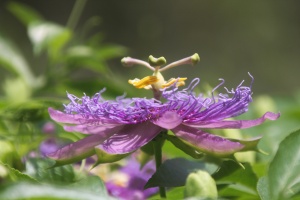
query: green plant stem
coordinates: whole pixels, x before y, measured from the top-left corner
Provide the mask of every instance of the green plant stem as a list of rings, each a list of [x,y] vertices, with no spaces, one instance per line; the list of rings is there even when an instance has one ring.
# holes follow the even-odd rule
[[[75,4],[74,5],[69,18],[66,26],[70,29],[73,30],[74,30],[82,13],[82,12],[87,1],[88,0],[76,0]]]
[[[161,137],[162,132],[161,134],[160,134],[155,138],[153,143],[154,145],[154,152],[156,165],[156,169],[157,171],[160,166],[161,166],[162,162],[162,148],[164,141],[163,137]],[[166,198],[166,192],[165,187],[159,187],[159,191],[161,199],[162,198]]]

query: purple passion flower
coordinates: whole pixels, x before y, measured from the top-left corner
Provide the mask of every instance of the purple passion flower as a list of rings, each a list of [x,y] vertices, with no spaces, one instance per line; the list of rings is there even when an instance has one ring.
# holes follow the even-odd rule
[[[91,97],[85,95],[81,99],[71,94],[66,94],[71,102],[65,106],[64,113],[49,107],[49,114],[54,121],[65,124],[63,126],[66,131],[87,134],[88,136],[76,142],[72,143],[49,155],[49,157],[54,159],[61,164],[71,163],[100,152],[103,157],[107,159],[107,155],[113,155],[120,159],[140,148],[145,145],[163,131],[168,130],[172,131],[176,137],[199,152],[221,157],[227,157],[239,151],[256,150],[250,147],[253,141],[257,141],[261,138],[256,138],[245,141],[225,138],[209,133],[202,129],[241,129],[253,127],[262,124],[266,119],[273,120],[279,119],[280,113],[267,112],[259,118],[251,120],[233,120],[228,118],[237,116],[247,111],[249,103],[252,101],[251,95],[252,95],[251,87],[244,86],[240,83],[235,89],[229,90],[226,89],[224,94],[213,95],[214,91],[224,83],[224,79],[213,91],[211,97],[206,97],[202,94],[197,95],[192,91],[199,83],[201,79],[195,78],[187,88],[180,90],[174,85],[160,90],[161,99],[133,98],[118,97],[114,100],[107,100],[102,97],[103,90]],[[113,162],[109,158],[107,162]]]
[[[158,188],[152,188],[144,189],[144,187],[147,182],[154,173],[155,171],[155,164],[153,160],[149,161],[146,165],[141,168],[140,163],[132,156],[127,162],[127,163],[124,167],[120,168],[112,178],[105,183],[108,191],[110,195],[118,198],[119,199],[129,200],[131,199],[138,200],[142,200],[158,192]]]

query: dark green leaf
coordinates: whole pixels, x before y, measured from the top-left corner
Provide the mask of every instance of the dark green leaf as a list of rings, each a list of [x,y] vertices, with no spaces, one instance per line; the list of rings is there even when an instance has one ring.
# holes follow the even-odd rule
[[[176,187],[185,185],[185,183],[186,179],[189,174],[190,173],[199,170],[199,169],[207,171],[212,174],[217,168],[217,166],[212,164],[208,164],[204,162],[200,161],[192,161],[181,158],[176,158],[174,159],[166,160],[153,175],[149,180],[145,186],[145,188],[147,188],[159,186],[166,187]]]
[[[30,7],[21,3],[17,2],[9,2],[7,7],[9,11],[15,15],[23,24],[27,26],[30,23],[36,21],[41,21],[42,19],[41,15],[34,10]]]
[[[270,164],[268,173],[268,177],[270,190],[270,199],[274,200],[279,199],[287,199],[289,198],[299,191],[293,191],[292,188],[297,184],[299,184],[300,180],[300,153],[299,149],[300,139],[300,130],[297,130],[288,136],[280,143],[279,148],[273,160]]]
[[[148,154],[149,155],[154,155],[153,141],[148,142],[145,146],[144,144],[143,148],[142,146],[141,149],[143,152]]]
[[[225,195],[223,196],[231,195],[231,196],[239,193],[245,195],[256,196],[257,194],[256,189],[256,185],[258,180],[256,175],[253,171],[251,167],[248,163],[244,163],[244,170],[238,163],[228,160],[230,161],[224,161],[221,166],[219,171],[213,175],[218,185],[222,185],[225,184],[229,186],[227,187],[220,192],[220,195]],[[229,189],[232,191],[234,190],[236,192],[231,192],[225,191]]]

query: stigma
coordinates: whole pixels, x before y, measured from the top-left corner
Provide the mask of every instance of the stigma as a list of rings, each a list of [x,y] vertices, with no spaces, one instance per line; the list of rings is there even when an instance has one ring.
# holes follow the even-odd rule
[[[129,80],[128,83],[139,89],[151,89],[156,93],[162,89],[167,88],[173,86],[179,87],[180,86],[184,86],[185,84],[185,80],[188,78],[182,78],[180,77],[176,78],[172,78],[166,81],[161,73],[161,72],[177,66],[184,65],[188,64],[193,65],[197,64],[200,60],[199,54],[195,53],[194,55],[187,57],[177,61],[171,63],[163,67],[160,67],[166,64],[166,59],[163,57],[156,58],[151,55],[149,57],[148,62],[147,62],[137,59],[129,57],[126,57],[121,60],[122,64],[126,67],[129,67],[135,65],[140,65],[146,67],[152,71],[154,72],[151,76],[147,76],[141,79],[136,78],[132,80]]]

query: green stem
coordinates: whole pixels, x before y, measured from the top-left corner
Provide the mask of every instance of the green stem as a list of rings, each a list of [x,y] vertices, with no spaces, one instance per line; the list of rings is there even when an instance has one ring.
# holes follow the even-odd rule
[[[69,18],[66,26],[70,29],[73,30],[74,30],[82,13],[82,12],[87,1],[88,0],[76,0],[75,4],[74,5]]]
[[[161,134],[164,134],[162,133],[160,134],[155,138],[153,142],[154,146],[154,152],[156,165],[156,169],[157,171],[160,166],[161,166],[162,162],[162,148],[164,141],[164,140],[161,136]],[[159,187],[159,191],[161,199],[162,198],[166,198],[166,192],[165,187]]]

